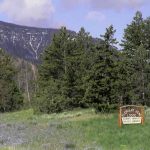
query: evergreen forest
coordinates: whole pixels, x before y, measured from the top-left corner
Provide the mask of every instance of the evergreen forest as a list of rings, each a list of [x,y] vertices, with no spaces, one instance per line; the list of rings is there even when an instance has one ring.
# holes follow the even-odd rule
[[[94,38],[82,27],[78,33],[75,34],[69,33],[65,26],[60,29],[59,33],[55,34],[51,43],[44,51],[41,55],[41,62],[36,67],[36,71],[34,75],[27,75],[26,67],[30,70],[33,67],[24,62],[24,69],[18,69],[14,60],[1,49],[0,52],[0,112],[12,111],[27,107],[33,107],[35,112],[48,113],[57,113],[68,110],[72,110],[75,108],[94,108],[98,111],[103,112],[110,112],[118,109],[118,106],[130,104],[150,106],[150,37],[150,18],[143,19],[141,12],[137,11],[131,23],[124,29],[124,33],[120,44],[115,37],[116,30],[113,25],[107,26],[105,33],[98,38]],[[31,77],[35,80],[30,81]],[[25,78],[21,77],[25,74]]]

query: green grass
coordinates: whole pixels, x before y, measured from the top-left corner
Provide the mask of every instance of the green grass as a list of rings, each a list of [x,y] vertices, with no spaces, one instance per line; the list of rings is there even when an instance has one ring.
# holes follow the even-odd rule
[[[18,112],[2,114],[0,116],[0,123],[26,123],[31,130],[37,135],[32,138],[31,142],[14,147],[4,147],[0,148],[0,150],[40,150],[44,149],[53,150],[61,150],[65,149],[80,150],[137,150],[150,150],[150,114],[148,109],[146,116],[145,123],[144,125],[123,125],[121,129],[118,126],[118,117],[116,113],[112,114],[95,114],[94,109],[81,110],[77,110],[70,112],[65,112],[60,114],[42,115],[34,115],[32,109]]]

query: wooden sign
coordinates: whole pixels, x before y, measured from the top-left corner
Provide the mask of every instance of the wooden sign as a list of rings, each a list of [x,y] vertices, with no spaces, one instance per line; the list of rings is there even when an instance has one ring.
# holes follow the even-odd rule
[[[129,105],[125,105],[127,106],[123,106],[119,108],[119,118],[118,123],[119,121],[119,127],[121,127],[123,123],[124,124],[144,124],[144,108],[143,106]]]

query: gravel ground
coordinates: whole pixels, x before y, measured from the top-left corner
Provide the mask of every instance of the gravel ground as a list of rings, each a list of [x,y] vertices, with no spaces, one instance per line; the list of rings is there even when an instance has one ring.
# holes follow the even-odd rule
[[[28,142],[28,134],[27,136],[28,130],[29,130],[27,126],[23,124],[0,124],[0,147],[4,146],[8,146],[10,145],[14,146],[20,144],[22,144]]]
[[[51,121],[47,124],[43,124],[31,123],[32,122],[28,123],[2,123],[0,125],[0,148],[3,147],[12,146],[10,147],[15,147],[22,144],[25,145],[31,145],[32,147],[32,142],[35,141],[40,142],[40,145],[41,149],[47,150],[56,149],[56,147],[61,150],[77,150],[76,144],[79,136],[82,141],[82,132],[78,131],[71,130],[70,131],[71,127],[70,125],[64,125],[64,123],[55,121]],[[96,145],[90,146],[92,145],[86,145],[84,148],[84,150],[102,150],[101,148],[94,146]],[[76,137],[75,139],[73,138]]]
[[[40,141],[47,142],[47,140],[52,142],[56,137],[56,135],[58,139],[59,135],[58,137],[59,132],[58,129],[60,125],[59,123],[55,122],[54,122],[47,125],[43,126],[37,124],[31,123],[1,123],[0,126],[0,147],[9,146],[15,146],[23,144],[30,144],[34,141]],[[44,142],[43,145],[45,145]]]

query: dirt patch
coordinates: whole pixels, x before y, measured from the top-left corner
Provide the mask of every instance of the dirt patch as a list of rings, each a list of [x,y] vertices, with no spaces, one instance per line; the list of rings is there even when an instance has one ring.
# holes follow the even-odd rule
[[[10,145],[14,146],[20,144],[26,143],[28,142],[27,138],[28,140],[27,136],[28,138],[27,132],[28,134],[28,129],[27,125],[21,124],[0,124],[0,147]]]

